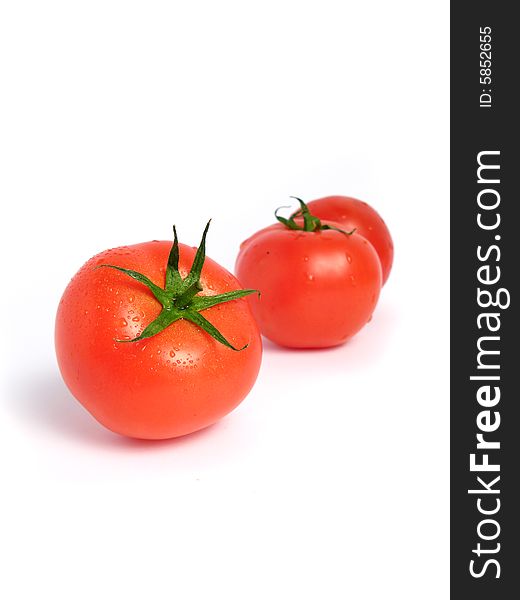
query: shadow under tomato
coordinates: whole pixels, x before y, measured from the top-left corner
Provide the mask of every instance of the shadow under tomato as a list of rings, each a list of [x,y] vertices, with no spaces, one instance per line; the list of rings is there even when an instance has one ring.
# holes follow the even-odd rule
[[[264,362],[270,361],[273,371],[286,377],[291,373],[293,377],[306,376],[317,376],[321,377],[364,370],[371,371],[377,362],[384,359],[391,343],[391,339],[397,330],[400,319],[400,311],[388,302],[377,307],[372,320],[365,325],[358,333],[339,345],[322,348],[291,348],[278,345],[263,336]]]
[[[331,352],[341,347],[343,344],[335,345],[337,346],[321,347],[312,347],[296,348],[287,346],[283,346],[275,343],[262,335],[263,350],[269,353],[298,353],[307,354],[311,352],[324,353]],[[348,343],[348,339],[347,341],[344,343]]]
[[[13,383],[10,390],[8,407],[14,415],[26,424],[45,430],[48,434],[62,437],[74,442],[112,449],[138,449],[142,451],[153,451],[154,449],[188,443],[203,435],[209,430],[218,427],[218,423],[188,435],[177,438],[162,440],[149,440],[130,438],[111,432],[96,421],[71,394],[57,372],[35,375]]]

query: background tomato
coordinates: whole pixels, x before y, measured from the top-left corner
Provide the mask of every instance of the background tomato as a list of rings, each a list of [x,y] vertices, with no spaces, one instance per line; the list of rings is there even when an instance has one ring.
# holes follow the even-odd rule
[[[260,298],[252,296],[248,298],[261,330],[266,337],[283,346],[305,348],[334,346],[343,342],[360,330],[370,319],[378,299],[381,286],[381,267],[377,254],[371,244],[359,234],[346,235],[333,229],[312,231],[292,230],[279,222],[259,231],[242,244],[236,263],[236,275],[245,287],[254,287],[261,292]],[[339,224],[328,222],[330,226],[340,228]]]
[[[57,312],[55,338],[57,357],[62,375],[71,392],[95,418],[112,431],[132,437],[154,439],[169,438],[189,433],[212,424],[235,408],[249,392],[256,379],[261,361],[261,338],[247,303],[243,298],[208,308],[202,314],[236,347],[249,346],[241,351],[234,351],[217,341],[192,322],[180,319],[153,337],[124,343],[116,339],[129,340],[141,334],[147,325],[159,316],[162,307],[148,288],[119,271],[107,268],[93,268],[107,263],[143,273],[158,285],[163,286],[171,242],[155,241],[105,251],[89,260],[73,278],[64,293]],[[204,295],[211,296],[240,289],[236,278],[211,259],[205,260],[200,279]],[[193,248],[180,244],[179,273],[185,279],[196,254]]]
[[[350,231],[355,228],[357,232],[365,238],[372,244],[378,255],[381,263],[383,285],[387,280],[391,270],[393,262],[394,250],[393,241],[387,226],[378,212],[365,202],[351,197],[341,196],[330,196],[311,201],[307,205],[312,214],[323,220],[329,220],[339,223],[343,229]]]

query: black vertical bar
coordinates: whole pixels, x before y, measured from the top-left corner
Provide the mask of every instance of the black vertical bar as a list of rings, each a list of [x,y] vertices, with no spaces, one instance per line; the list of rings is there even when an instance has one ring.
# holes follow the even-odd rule
[[[478,1],[451,3],[451,410],[451,598],[498,600],[520,597],[519,511],[520,407],[520,353],[517,341],[520,331],[518,315],[520,263],[519,234],[514,217],[520,210],[520,167],[517,83],[519,74],[518,27],[515,2]],[[479,159],[484,166],[479,173]]]

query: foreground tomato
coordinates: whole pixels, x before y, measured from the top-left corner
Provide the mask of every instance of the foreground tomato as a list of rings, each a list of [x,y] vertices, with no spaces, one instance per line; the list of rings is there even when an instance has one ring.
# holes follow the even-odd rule
[[[254,290],[242,290],[234,276],[210,259],[205,259],[206,228],[198,251],[176,242],[156,241],[108,250],[90,259],[73,278],[63,294],[57,313],[55,339],[58,362],[63,377],[72,394],[104,425],[115,432],[136,438],[161,439],[179,436],[208,426],[227,414],[241,402],[255,382],[260,366],[262,349],[259,332],[244,296]]]
[[[381,287],[381,267],[377,254],[371,244],[356,232],[351,234],[341,230],[341,225],[331,222],[322,222],[311,214],[304,203],[300,200],[302,218],[294,217],[287,219],[276,216],[280,222],[257,232],[242,244],[236,263],[236,274],[242,284],[260,290],[260,298],[250,296],[249,301],[262,333],[274,342],[287,347],[304,348],[328,347],[342,343],[361,329],[370,319],[377,302]]]
[[[361,235],[371,243],[378,254],[381,263],[382,271],[383,285],[387,280],[393,264],[394,246],[389,230],[382,218],[374,209],[365,202],[354,198],[343,196],[329,196],[308,203],[309,210],[318,218],[339,223],[345,231],[355,229],[357,233]]]

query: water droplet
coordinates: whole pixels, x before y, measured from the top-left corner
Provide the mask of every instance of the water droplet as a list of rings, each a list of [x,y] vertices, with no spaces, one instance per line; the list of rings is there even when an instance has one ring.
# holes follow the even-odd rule
[[[308,256],[304,256],[304,261],[307,262],[308,262],[309,258]]]
[[[133,322],[138,322],[140,319],[140,317],[138,316],[134,316],[132,319]]]
[[[169,353],[170,357],[174,358],[176,354],[173,350],[172,351],[171,349]]]
[[[120,320],[120,326],[125,327],[129,324],[128,323],[124,318]]]
[[[312,274],[307,274],[307,277],[309,281],[313,281],[314,279],[314,275]]]
[[[352,285],[355,286],[356,286],[356,279],[354,275],[350,275],[349,278],[350,280]]]
[[[157,354],[161,354],[161,349],[158,349],[157,352]]]
[[[129,302],[133,302],[134,300],[134,296],[130,295],[132,296],[129,296],[128,300]]]
[[[349,263],[353,262],[352,261],[352,258],[347,252],[345,255],[348,262]]]

